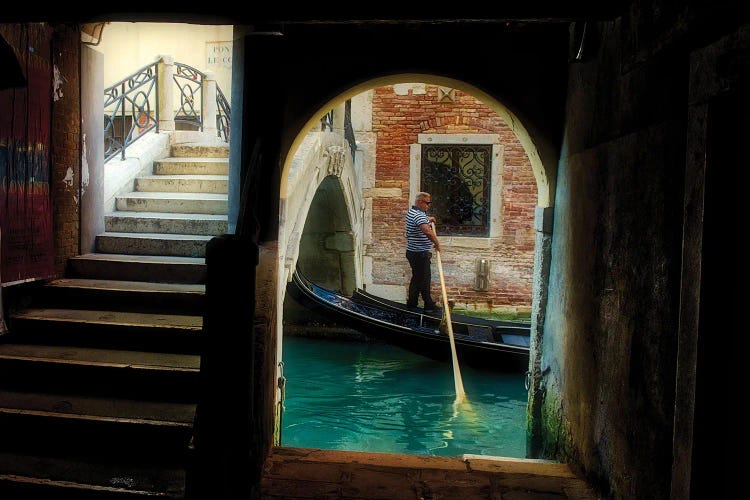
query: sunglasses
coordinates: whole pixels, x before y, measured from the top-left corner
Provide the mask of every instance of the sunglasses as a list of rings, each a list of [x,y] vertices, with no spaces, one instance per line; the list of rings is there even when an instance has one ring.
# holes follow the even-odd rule
[[[426,201],[422,200],[423,202],[429,205],[430,203],[431,205],[431,201]]]

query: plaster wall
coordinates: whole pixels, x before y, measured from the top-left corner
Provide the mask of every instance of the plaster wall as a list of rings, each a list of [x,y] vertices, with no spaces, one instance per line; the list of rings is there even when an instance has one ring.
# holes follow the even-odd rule
[[[217,83],[231,104],[231,62],[233,39],[233,27],[229,25],[211,25],[175,23],[127,22],[112,22],[105,25],[100,43],[94,48],[104,54],[104,70],[103,81],[105,86],[110,86],[155,60],[158,55],[165,54],[172,56],[176,62],[184,63],[203,72],[209,70],[214,71]],[[213,63],[214,49],[220,49],[219,60]],[[179,95],[175,92],[174,105],[179,106]],[[227,42],[222,45],[215,42]]]

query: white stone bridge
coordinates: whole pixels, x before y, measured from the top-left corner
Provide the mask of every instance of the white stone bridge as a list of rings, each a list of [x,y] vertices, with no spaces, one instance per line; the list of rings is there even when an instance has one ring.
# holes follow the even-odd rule
[[[363,283],[362,262],[363,222],[364,205],[361,186],[361,171],[353,160],[349,144],[340,130],[334,127],[334,131],[310,131],[297,150],[288,173],[286,195],[280,199],[279,255],[282,274],[288,283],[297,265],[311,279],[322,286],[349,295]]]

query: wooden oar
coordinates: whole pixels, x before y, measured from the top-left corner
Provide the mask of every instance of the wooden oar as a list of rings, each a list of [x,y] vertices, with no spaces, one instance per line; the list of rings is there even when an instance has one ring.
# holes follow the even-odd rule
[[[439,273],[441,285],[443,304],[443,312],[446,321],[452,354],[452,359],[456,398],[455,402],[460,403],[466,399],[466,394],[464,389],[457,356],[450,312],[442,265],[440,251],[436,250]],[[435,231],[435,226],[431,223],[432,230]]]

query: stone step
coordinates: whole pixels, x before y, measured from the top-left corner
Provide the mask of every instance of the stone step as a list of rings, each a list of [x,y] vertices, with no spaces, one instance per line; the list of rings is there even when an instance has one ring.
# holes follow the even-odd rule
[[[184,175],[188,174],[209,175],[228,175],[229,171],[229,163],[228,158],[183,157],[172,157],[153,161],[153,173],[156,175]]]
[[[49,281],[30,289],[31,303],[34,307],[50,307],[74,309],[96,309],[118,311],[135,311],[151,313],[192,314],[201,314],[205,306],[205,284],[188,284],[96,279],[62,278]]]
[[[102,397],[169,402],[195,403],[199,385],[200,356],[192,354],[161,353],[29,344],[3,343],[0,347],[0,389],[17,392],[65,393],[73,391],[79,396]]]
[[[57,394],[0,390],[0,438],[3,450],[30,453],[51,454],[65,450],[67,457],[83,457],[95,455],[101,458],[140,458],[144,462],[183,462],[187,455],[192,434],[196,405],[192,403],[168,403],[110,398],[98,398],[81,396],[69,393]]]
[[[214,214],[185,214],[154,212],[138,212],[116,211],[105,215],[105,231],[112,232],[157,233],[181,234],[216,235],[227,233],[228,228],[228,219],[226,215]]]
[[[142,498],[159,498],[171,500],[184,499],[186,474],[183,467],[154,467],[141,461],[109,463],[83,459],[74,459],[64,456],[51,456],[1,452],[0,457],[0,498],[6,499],[85,500],[120,500]]]
[[[213,144],[199,143],[185,143],[181,144],[176,144],[171,146],[171,157],[204,157],[225,158],[229,158],[229,145],[226,143]]]
[[[224,194],[228,193],[228,175],[153,175],[139,177],[135,179],[135,191],[142,192],[176,192],[207,193]]]
[[[113,232],[96,235],[96,250],[100,253],[164,256],[205,257],[206,244],[213,236],[176,234],[140,233],[130,233]]]
[[[113,280],[165,283],[198,284],[205,284],[206,274],[205,258],[195,257],[162,256],[90,253],[70,258],[67,265],[66,276],[73,278]]]
[[[226,215],[228,211],[228,194],[156,192],[133,192],[125,195],[116,196],[116,209],[123,211],[156,212],[200,214],[221,214]]]
[[[13,312],[8,319],[10,330],[8,341],[29,344],[88,347],[103,349],[116,349],[136,351],[184,353],[189,354],[199,354],[202,336],[202,316],[102,310],[46,308],[28,308]]]

